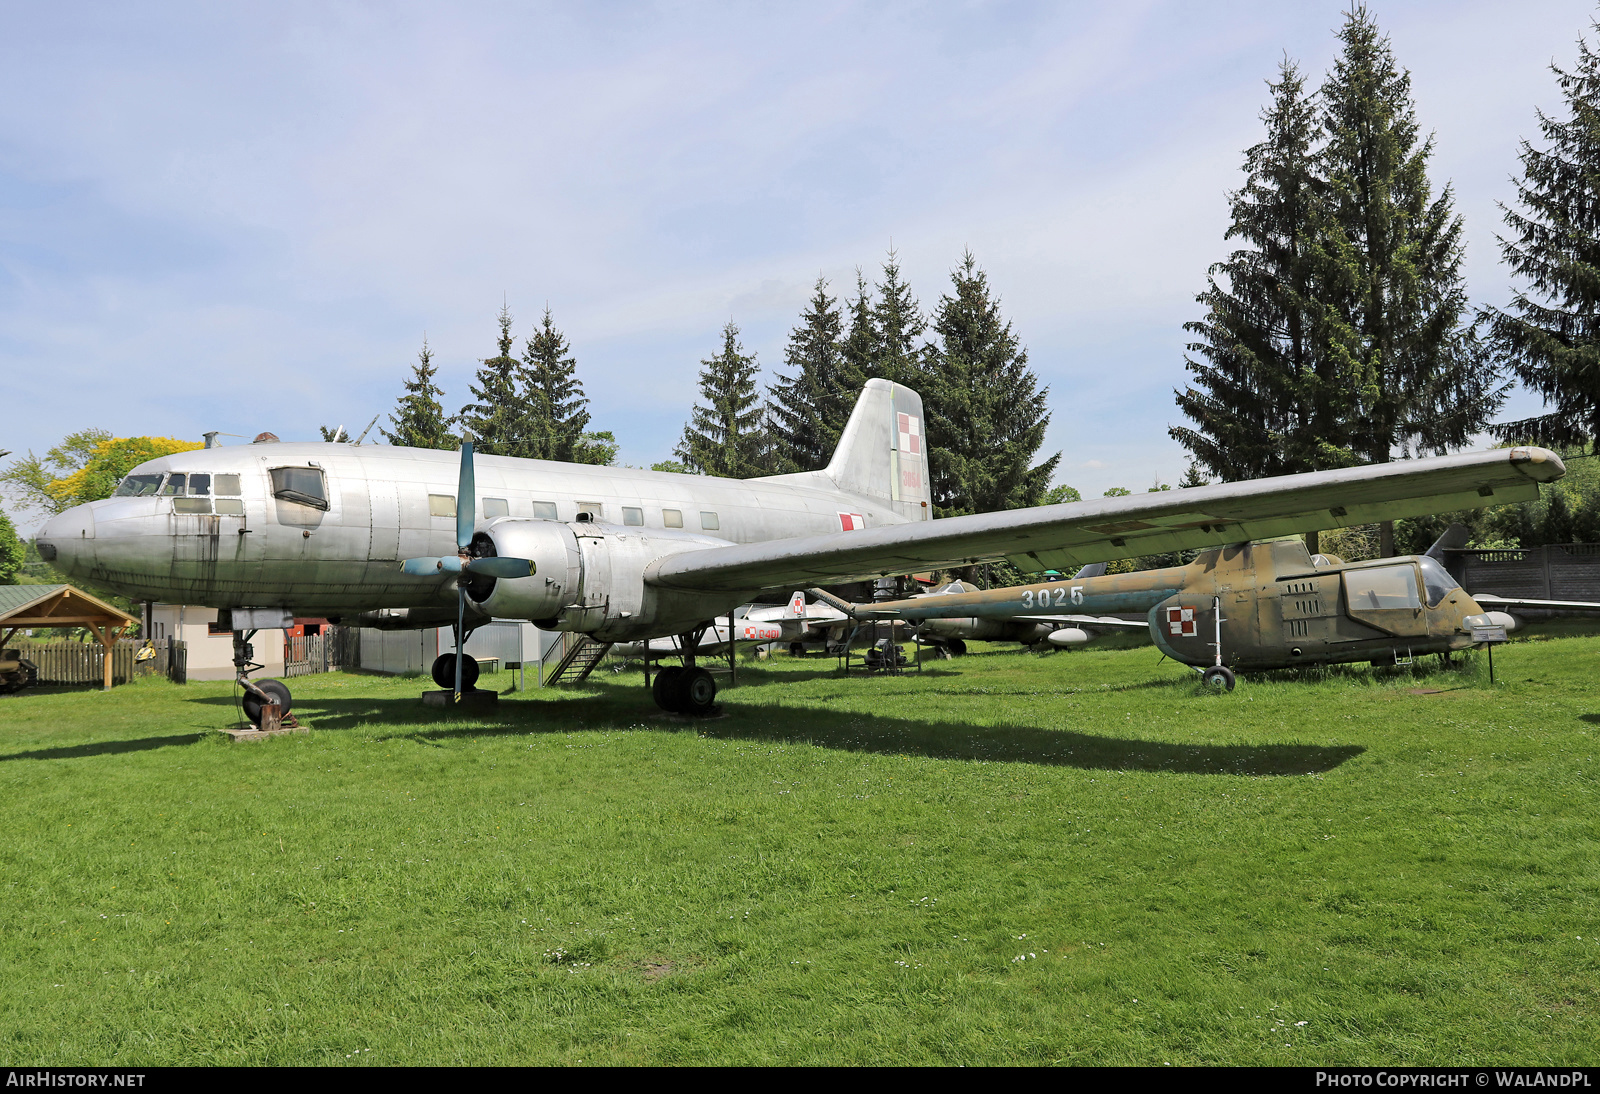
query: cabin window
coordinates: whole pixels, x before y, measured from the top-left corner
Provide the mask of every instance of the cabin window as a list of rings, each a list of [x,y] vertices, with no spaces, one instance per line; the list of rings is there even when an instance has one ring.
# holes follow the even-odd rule
[[[623,520],[623,524],[631,526],[642,526],[644,523],[643,508],[622,506]]]
[[[557,506],[554,502],[544,501],[533,501],[533,513],[536,519],[558,520]]]
[[[319,468],[307,467],[282,467],[270,469],[274,496],[280,499],[307,505],[322,510],[329,508],[323,474]]]
[[[1349,607],[1353,611],[1420,608],[1415,569],[1410,564],[1345,571],[1345,583]]]
[[[450,495],[428,494],[430,516],[439,517],[454,518],[456,514],[456,498]]]
[[[578,519],[598,522],[604,520],[602,503],[595,501],[580,501],[577,503],[578,509]]]
[[[509,507],[507,499],[491,498],[484,498],[482,505],[482,513],[485,518],[503,517],[509,515]]]
[[[1435,607],[1451,592],[1461,586],[1437,560],[1424,555],[1419,560],[1428,607]]]
[[[162,491],[163,496],[180,496],[186,493],[186,474],[179,473],[170,475],[165,486]]]
[[[243,500],[236,498],[217,498],[214,503],[216,513],[222,515],[243,516],[245,511]]]
[[[672,509],[663,509],[662,513],[663,517],[663,526],[669,528],[683,528],[683,518],[680,510]]]
[[[241,485],[241,476],[236,474],[221,474],[214,476],[215,494],[219,496],[236,497],[242,494]]]
[[[719,519],[717,513],[701,511],[701,525],[703,530],[720,530]]]
[[[148,496],[158,494],[163,476],[159,474],[128,475],[112,494],[117,497],[132,496]]]
[[[174,512],[181,514],[208,514],[212,512],[212,505],[210,497],[179,497],[174,499]]]

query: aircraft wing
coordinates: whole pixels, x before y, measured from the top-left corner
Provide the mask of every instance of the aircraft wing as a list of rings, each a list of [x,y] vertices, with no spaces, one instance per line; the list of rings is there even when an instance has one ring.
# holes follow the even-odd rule
[[[917,572],[1005,558],[1025,572],[1053,569],[1068,572],[1087,563],[1195,548],[1209,548],[1250,540],[1535,499],[1539,484],[1561,478],[1566,468],[1554,451],[1529,446],[1456,454],[1296,475],[918,522],[816,536],[707,548],[657,560],[646,570],[646,580],[656,586],[707,592],[734,592]]]

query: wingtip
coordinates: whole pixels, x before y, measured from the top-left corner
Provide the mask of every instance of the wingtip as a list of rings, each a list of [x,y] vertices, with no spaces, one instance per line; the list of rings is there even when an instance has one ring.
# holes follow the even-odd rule
[[[1510,449],[1510,460],[1525,474],[1541,483],[1558,480],[1566,474],[1566,468],[1564,462],[1558,454],[1546,448],[1535,446],[1519,446]]]

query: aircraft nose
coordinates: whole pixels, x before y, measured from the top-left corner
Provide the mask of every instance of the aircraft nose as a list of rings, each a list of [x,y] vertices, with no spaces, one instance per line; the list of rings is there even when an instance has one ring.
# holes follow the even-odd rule
[[[37,533],[35,543],[42,559],[64,572],[71,574],[92,555],[92,543],[96,534],[93,507],[88,504],[77,506],[51,518]]]

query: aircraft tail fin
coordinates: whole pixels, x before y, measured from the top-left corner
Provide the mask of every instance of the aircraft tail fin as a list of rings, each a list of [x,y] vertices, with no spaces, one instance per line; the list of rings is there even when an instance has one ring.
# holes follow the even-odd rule
[[[796,590],[791,595],[784,612],[784,618],[791,619],[796,619],[804,617],[806,604],[804,591]]]
[[[844,491],[886,502],[902,516],[912,521],[932,519],[931,492],[924,413],[919,393],[881,378],[868,380],[842,433],[840,442],[824,474]]]
[[[1443,564],[1445,550],[1464,548],[1470,540],[1470,532],[1464,524],[1457,522],[1450,524],[1444,532],[1424,554]]]
[[[1083,579],[1104,576],[1107,569],[1107,563],[1103,562],[1087,564],[1081,568],[1073,575],[1073,579]]]

